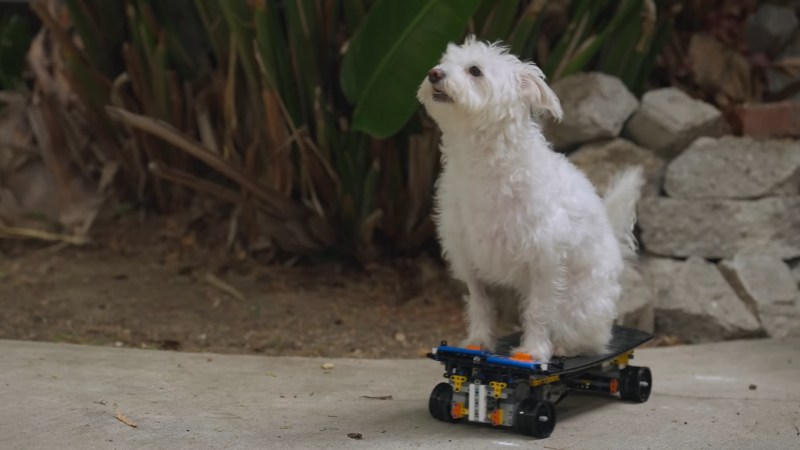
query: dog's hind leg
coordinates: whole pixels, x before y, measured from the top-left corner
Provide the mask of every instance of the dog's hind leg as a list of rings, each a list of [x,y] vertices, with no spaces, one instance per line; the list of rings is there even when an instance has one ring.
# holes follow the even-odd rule
[[[565,291],[565,302],[559,304],[556,313],[551,323],[551,338],[554,345],[554,354],[558,356],[593,355],[605,352],[606,346],[610,340],[613,320],[616,315],[615,300],[619,295],[619,284],[608,277],[586,275],[574,278]]]
[[[606,324],[600,320],[597,320],[586,323],[580,324],[575,323],[574,326],[582,327],[580,331],[575,331],[567,332],[563,327],[552,330],[553,353],[555,356],[568,357],[583,355],[594,355],[601,354],[607,351],[607,345],[611,337],[611,326]]]

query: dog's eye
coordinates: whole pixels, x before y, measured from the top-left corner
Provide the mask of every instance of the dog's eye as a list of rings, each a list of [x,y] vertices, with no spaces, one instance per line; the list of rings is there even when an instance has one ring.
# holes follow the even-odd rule
[[[473,76],[474,77],[479,77],[483,75],[482,72],[479,67],[475,66],[471,66],[468,70],[469,74]]]

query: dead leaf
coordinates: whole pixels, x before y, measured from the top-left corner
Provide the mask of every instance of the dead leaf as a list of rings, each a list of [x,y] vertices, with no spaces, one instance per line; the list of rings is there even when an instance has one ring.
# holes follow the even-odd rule
[[[335,368],[334,364],[329,362],[328,362],[321,364],[321,368],[324,370],[331,370]]]
[[[205,281],[212,286],[217,288],[235,298],[239,300],[246,300],[243,294],[235,288],[209,272],[205,276],[204,281]]]
[[[750,63],[744,56],[733,48],[723,44],[710,35],[697,33],[692,36],[688,50],[689,64],[693,75],[694,81],[700,88],[709,93],[719,93],[729,102],[739,103],[755,99]]]

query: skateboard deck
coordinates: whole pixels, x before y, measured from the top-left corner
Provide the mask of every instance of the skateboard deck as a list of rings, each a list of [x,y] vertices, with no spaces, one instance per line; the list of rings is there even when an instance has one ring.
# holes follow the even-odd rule
[[[553,357],[550,363],[550,374],[560,374],[581,371],[622,355],[640,346],[653,339],[653,335],[643,331],[615,325],[612,330],[612,339],[608,347],[608,351],[598,355],[580,355],[572,357]],[[510,350],[519,345],[522,332],[517,332],[499,339],[496,352],[497,356],[509,357]]]
[[[565,374],[582,371],[625,354],[652,339],[652,335],[643,331],[614,325],[612,332],[612,338],[607,352],[599,355],[582,355],[571,357],[553,357],[549,363],[545,364],[535,360],[521,360],[510,355],[510,350],[519,345],[522,332],[513,333],[498,340],[497,351],[489,352],[483,350],[449,346],[445,343],[436,349],[437,351],[428,355],[431,359],[442,360],[460,360],[470,365],[492,366],[498,368],[507,368],[516,371],[524,371],[533,374],[541,374],[545,373],[550,375]],[[471,359],[474,363],[467,363]]]

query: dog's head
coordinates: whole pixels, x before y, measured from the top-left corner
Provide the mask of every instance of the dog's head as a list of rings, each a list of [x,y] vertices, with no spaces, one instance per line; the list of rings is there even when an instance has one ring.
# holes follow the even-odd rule
[[[508,49],[499,45],[480,42],[470,35],[462,46],[449,44],[438,65],[431,69],[418,89],[417,96],[428,112],[440,125],[449,120],[468,120],[473,123],[482,123],[487,125],[514,118],[527,117],[532,113],[548,112],[554,119],[560,120],[563,115],[560,103],[555,93],[550,89],[540,68],[532,63],[520,61],[516,56],[508,53]]]

